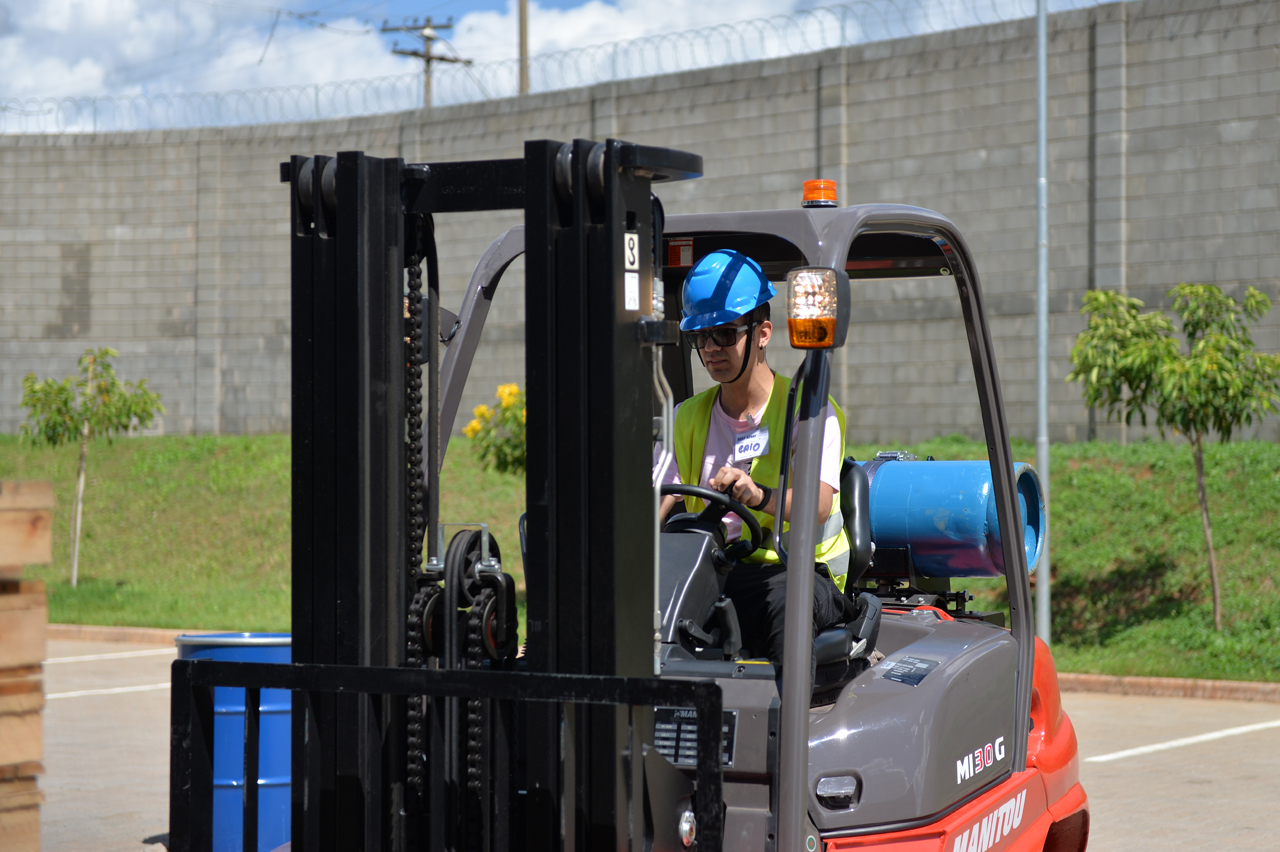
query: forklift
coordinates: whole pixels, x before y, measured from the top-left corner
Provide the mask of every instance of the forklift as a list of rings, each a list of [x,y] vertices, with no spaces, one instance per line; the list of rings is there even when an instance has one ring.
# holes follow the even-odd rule
[[[415,164],[352,152],[291,158],[280,170],[291,194],[293,361],[293,661],[289,666],[179,659],[173,665],[171,849],[210,850],[213,687],[246,689],[245,768],[256,767],[258,690],[292,690],[292,842],[296,850],[699,850],[1084,851],[1088,835],[1088,801],[1078,779],[1078,749],[1048,648],[1034,638],[1028,568],[1040,557],[1046,519],[1036,471],[1014,461],[975,261],[954,224],[935,212],[890,203],[839,207],[821,195],[792,210],[666,215],[652,184],[701,176],[699,155],[615,140],[527,141],[521,159]],[[781,688],[769,661],[751,657],[724,586],[727,573],[771,534],[730,496],[693,485],[661,487],[650,466],[670,463],[675,405],[693,393],[690,351],[677,329],[681,281],[699,257],[723,248],[748,254],[787,292],[789,341],[805,353],[792,386],[779,491],[793,490],[789,541],[773,536],[788,575]],[[890,277],[951,276],[965,321],[988,453],[987,462],[920,461],[898,450],[844,463],[838,500],[851,547],[848,622],[813,635],[812,612],[820,456],[833,349],[843,346],[864,289]],[[527,636],[517,637],[515,585],[485,524],[440,517],[439,486],[444,450],[502,273],[524,255],[528,510],[519,527],[527,590]],[[441,305],[435,217],[458,212],[523,209],[524,223],[497,236],[477,262],[457,313]],[[1005,577],[1010,614],[973,612],[953,579]],[[243,849],[258,848],[256,772],[246,770]],[[703,498],[705,511],[657,517],[664,492]],[[722,520],[731,511],[744,519],[743,541],[726,542]]]

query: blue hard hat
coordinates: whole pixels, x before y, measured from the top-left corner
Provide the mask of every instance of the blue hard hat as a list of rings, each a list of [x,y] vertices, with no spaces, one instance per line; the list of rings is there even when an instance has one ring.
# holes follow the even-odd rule
[[[722,249],[710,253],[702,258],[691,268],[684,281],[682,295],[682,319],[679,326],[682,332],[708,328],[728,323],[750,312],[776,295],[776,289],[765,275],[760,265],[749,257],[734,250]]]

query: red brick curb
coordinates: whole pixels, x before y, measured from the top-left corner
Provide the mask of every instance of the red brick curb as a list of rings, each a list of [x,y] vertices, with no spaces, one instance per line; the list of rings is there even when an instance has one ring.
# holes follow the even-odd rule
[[[1059,673],[1059,686],[1063,692],[1091,692],[1143,696],[1197,698],[1254,701],[1280,703],[1280,683],[1127,676],[1114,676],[1094,674]]]
[[[175,636],[190,632],[215,632],[213,631],[190,631],[171,629],[136,627],[119,627],[63,624],[49,624],[47,628],[47,638],[51,640],[67,640],[164,644],[173,645]]]

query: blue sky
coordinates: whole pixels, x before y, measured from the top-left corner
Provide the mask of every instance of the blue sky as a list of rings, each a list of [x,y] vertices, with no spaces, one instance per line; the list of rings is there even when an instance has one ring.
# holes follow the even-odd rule
[[[390,54],[393,37],[376,32],[384,18],[392,23],[429,14],[439,21],[453,17],[452,50],[478,62],[513,58],[518,54],[515,0],[135,0],[0,0],[0,100],[95,95],[212,91],[316,83],[410,73],[421,70],[419,61]],[[793,10],[798,0],[629,0],[530,0],[530,51],[540,53],[782,13]],[[403,47],[414,39],[399,36]]]
[[[414,37],[383,35],[378,30],[384,19],[393,24],[428,15],[439,21],[454,19],[439,50],[482,63],[514,59],[518,53],[516,0],[52,0],[0,0],[0,104],[14,100],[81,96],[209,92],[312,84],[418,73],[420,61],[391,54],[392,43],[417,47]],[[835,4],[835,0],[530,0],[530,50],[534,55],[791,13],[800,8]],[[929,30],[972,23],[977,9],[1008,18],[1032,12],[1035,0],[860,0],[854,5],[875,15],[929,22]],[[1085,5],[1093,0],[1051,0],[1051,7]]]

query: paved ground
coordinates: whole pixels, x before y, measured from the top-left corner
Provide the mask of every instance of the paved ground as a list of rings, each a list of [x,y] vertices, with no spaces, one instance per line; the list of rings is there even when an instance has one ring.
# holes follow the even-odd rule
[[[169,681],[173,647],[124,643],[49,641],[45,673],[45,774],[39,781],[45,795],[42,817],[43,852],[161,852],[163,846],[144,846],[142,840],[167,831],[169,690],[152,688],[135,692],[75,695],[80,692],[131,687],[152,687]],[[73,661],[66,658],[131,653],[136,656]]]
[[[1140,746],[1161,743],[1232,728],[1280,720],[1280,705],[1271,703],[1065,693],[1064,704],[1076,727],[1082,760],[1080,776],[1091,801],[1091,852],[1149,849],[1198,850],[1215,847],[1236,850],[1280,850],[1280,726],[1105,762],[1088,760]]]
[[[1280,704],[1073,693],[1063,696],[1080,738],[1081,776],[1091,800],[1093,827],[1090,850],[1201,850],[1207,846],[1264,850],[1280,849],[1280,726],[1098,763],[1087,758],[1237,727],[1280,720]],[[51,640],[46,668],[46,775],[40,780],[47,799],[42,812],[45,852],[159,852],[160,846],[143,846],[143,841],[167,831],[168,733],[168,690],[154,687],[168,681],[171,647]],[[69,658],[123,653],[132,656],[73,661]],[[140,686],[140,691],[100,694],[75,694]]]

